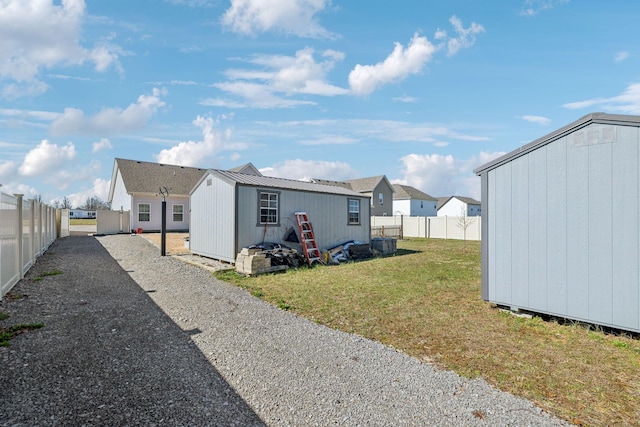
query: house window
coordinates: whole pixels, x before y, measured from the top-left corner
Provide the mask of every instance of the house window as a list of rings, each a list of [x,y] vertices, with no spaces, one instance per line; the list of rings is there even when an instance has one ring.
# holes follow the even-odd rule
[[[360,200],[354,199],[348,199],[348,225],[356,225],[360,224]]]
[[[379,204],[382,205],[383,205],[383,193],[379,193]]]
[[[150,204],[146,203],[142,203],[138,204],[138,221],[141,222],[146,222],[150,221]]]
[[[259,191],[259,224],[279,224],[279,192],[269,192]]]
[[[421,209],[424,208],[423,201],[421,201],[420,206]]]
[[[173,214],[173,222],[182,222],[183,220],[183,214],[184,206],[180,204],[180,205],[177,204],[172,206]]]

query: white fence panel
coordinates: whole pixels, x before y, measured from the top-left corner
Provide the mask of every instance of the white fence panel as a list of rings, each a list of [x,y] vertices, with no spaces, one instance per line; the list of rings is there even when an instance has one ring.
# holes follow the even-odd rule
[[[401,216],[375,216],[371,218],[371,227],[382,227],[401,226],[401,237],[441,238],[445,239],[474,240],[481,240],[481,216],[457,217],[454,216],[436,217]]]
[[[109,234],[128,233],[131,231],[130,224],[130,211],[101,210],[97,210],[97,234]]]
[[[19,281],[34,263],[36,258],[45,251],[56,238],[56,209],[32,200],[24,201],[22,195],[11,196],[0,192],[0,299]]]
[[[63,237],[70,237],[70,209],[59,209],[56,214],[56,218],[58,230],[58,237],[62,238]]]

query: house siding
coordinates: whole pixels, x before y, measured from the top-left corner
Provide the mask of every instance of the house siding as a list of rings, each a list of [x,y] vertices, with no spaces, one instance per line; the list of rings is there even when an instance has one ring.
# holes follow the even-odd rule
[[[136,194],[133,198],[131,213],[131,228],[134,230],[141,227],[145,231],[161,231],[162,223],[162,197],[154,195],[141,196]],[[187,231],[189,228],[189,198],[184,196],[169,196],[166,200],[166,230],[171,231]],[[139,221],[138,208],[139,204],[144,204],[147,203],[150,205],[150,221]],[[172,208],[173,204],[181,204],[184,206],[183,217],[183,221],[179,222],[173,221]]]
[[[127,193],[125,185],[121,174],[119,170],[117,172],[111,204],[111,209],[114,210],[132,211],[132,200],[131,196]]]
[[[386,180],[381,180],[379,184],[375,187],[373,192],[365,195],[371,197],[371,215],[376,216],[389,216],[393,215],[393,189],[387,185]],[[383,203],[379,203],[379,194],[383,194]]]
[[[640,139],[638,125],[628,126],[605,123],[588,123],[549,142],[482,171],[484,215],[488,215],[487,230],[483,230],[483,298],[497,304],[579,320],[632,331],[640,331],[640,253],[639,244],[640,222]]]

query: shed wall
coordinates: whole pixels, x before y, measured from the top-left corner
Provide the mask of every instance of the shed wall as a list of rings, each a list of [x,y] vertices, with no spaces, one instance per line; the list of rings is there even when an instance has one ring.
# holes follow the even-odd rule
[[[193,253],[229,262],[234,262],[237,250],[235,244],[235,221],[236,213],[235,190],[234,186],[209,174],[194,190],[191,195],[190,249]]]
[[[640,331],[640,259],[639,243],[640,221],[640,173],[639,132],[637,127],[591,124],[585,127],[486,172],[481,176],[486,189],[487,227],[484,266],[483,296],[488,300],[502,305],[555,315],[628,330]]]
[[[339,195],[268,188],[263,189],[246,186],[238,186],[238,248],[264,242],[277,242],[296,247],[289,242],[284,242],[283,238],[288,229],[292,228],[297,231],[297,226],[294,213],[300,211],[306,212],[312,224],[318,247],[322,250],[347,241],[356,240],[362,243],[369,243],[370,231],[370,220],[369,199],[362,197],[351,197]],[[280,226],[266,226],[258,224],[258,193],[260,191],[279,191],[280,219]],[[360,198],[360,225],[348,225],[348,199]]]

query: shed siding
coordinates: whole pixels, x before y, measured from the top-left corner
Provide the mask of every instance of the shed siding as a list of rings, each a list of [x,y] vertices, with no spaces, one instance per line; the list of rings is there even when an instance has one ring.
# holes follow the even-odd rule
[[[640,132],[639,127],[592,123],[584,127],[483,172],[482,176],[487,193],[484,202],[488,212],[486,241],[483,245],[483,266],[486,270],[483,286],[483,297],[498,304],[556,315],[640,332]]]
[[[547,198],[545,204],[546,208],[547,264],[546,274],[547,282],[547,308],[549,312],[562,313],[567,313],[567,226],[568,222],[567,217],[567,142],[565,137],[545,147],[547,153],[546,162],[546,182]],[[533,169],[530,173],[536,173]]]
[[[639,239],[640,233],[639,222],[640,202],[638,192],[640,188],[640,175],[638,171],[640,167],[638,128],[626,127],[618,127],[617,132],[617,140],[613,147],[613,167],[612,212],[613,269],[612,289],[613,323],[635,330],[640,329],[640,294],[638,285],[640,281],[639,269]]]
[[[325,249],[350,240],[357,240],[363,243],[369,243],[370,229],[369,198],[361,198],[361,225],[347,225],[348,197],[343,195],[337,195],[265,188],[264,191],[279,191],[280,226],[262,226],[258,224],[258,192],[259,188],[246,186],[239,186],[238,191],[239,207],[238,220],[238,242],[239,248],[262,242],[281,242],[296,247],[289,242],[284,242],[283,238],[288,229],[292,228],[297,231],[297,225],[294,213],[300,211],[307,212],[313,227],[319,249]]]
[[[236,253],[234,232],[236,210],[234,186],[208,174],[191,195],[191,208],[193,213],[198,213],[191,215],[190,242],[190,249],[193,253],[229,262],[234,262]],[[210,178],[212,185],[206,185]]]

